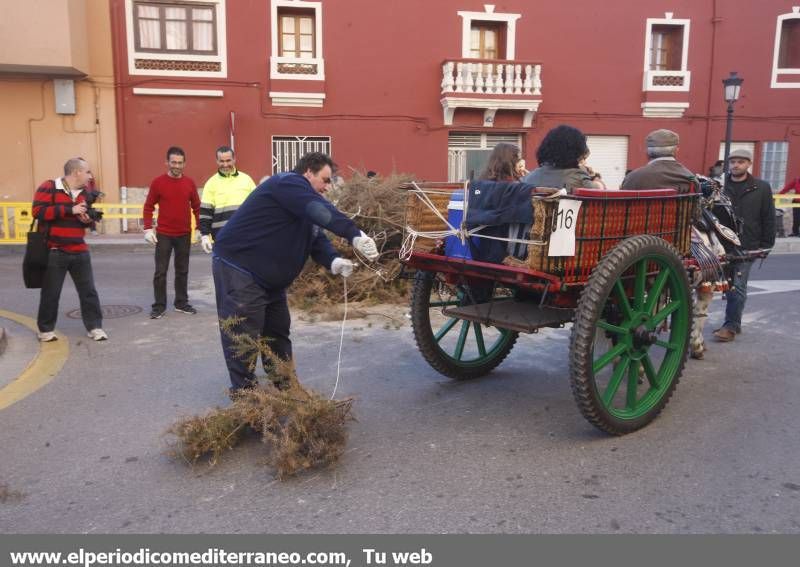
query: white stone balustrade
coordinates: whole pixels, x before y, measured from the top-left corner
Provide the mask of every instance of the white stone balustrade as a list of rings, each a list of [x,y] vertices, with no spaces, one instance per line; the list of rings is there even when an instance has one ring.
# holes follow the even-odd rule
[[[500,62],[494,63],[481,61],[456,60],[443,62],[443,73],[441,85],[441,94],[455,93],[497,95],[541,96],[542,83],[541,78],[541,64],[531,63]]]

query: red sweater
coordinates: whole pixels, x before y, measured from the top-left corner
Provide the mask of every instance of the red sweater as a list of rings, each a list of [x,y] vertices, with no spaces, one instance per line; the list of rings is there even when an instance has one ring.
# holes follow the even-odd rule
[[[175,179],[167,174],[163,174],[152,181],[143,209],[143,220],[145,229],[151,229],[154,206],[159,205],[157,232],[170,236],[182,236],[191,233],[191,214],[194,214],[196,225],[199,226],[199,216],[200,200],[195,183],[191,178],[184,176]]]
[[[787,194],[788,192],[793,190],[796,194],[800,194],[800,177],[798,177],[788,183],[783,189],[779,191],[779,194]],[[793,203],[800,203],[800,199],[793,199]]]
[[[57,188],[55,181],[49,180],[42,183],[35,193],[32,210],[32,215],[40,221],[39,231],[44,231],[47,225],[41,223],[49,223],[48,247],[58,249],[68,253],[77,253],[89,251],[83,236],[88,225],[81,222],[78,217],[72,214],[72,209],[77,203],[85,202],[86,192],[82,190],[74,200],[67,190]],[[63,188],[63,182],[59,181],[59,185]]]

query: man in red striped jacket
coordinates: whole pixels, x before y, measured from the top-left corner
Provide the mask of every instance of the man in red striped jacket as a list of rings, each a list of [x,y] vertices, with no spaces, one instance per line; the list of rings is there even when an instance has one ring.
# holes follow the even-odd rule
[[[66,274],[70,274],[79,296],[82,319],[89,337],[96,341],[106,340],[108,336],[102,328],[102,314],[98,295],[94,283],[90,255],[84,237],[85,231],[92,221],[87,213],[86,188],[90,175],[88,162],[80,158],[72,158],[64,164],[64,177],[43,182],[34,195],[32,215],[39,220],[40,230],[49,225],[48,246],[50,250],[47,268],[42,285],[37,319],[39,341],[46,342],[56,340],[55,327],[58,315],[59,300]]]

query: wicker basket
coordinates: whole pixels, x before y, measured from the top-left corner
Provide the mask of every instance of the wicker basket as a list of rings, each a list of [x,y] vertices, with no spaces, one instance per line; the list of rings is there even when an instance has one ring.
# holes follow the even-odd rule
[[[406,226],[417,232],[439,232],[449,230],[447,224],[443,222],[417,194],[409,191],[406,203]],[[463,189],[463,184],[433,184],[429,185],[421,184],[419,186],[444,219],[448,219],[448,205],[454,190]],[[420,236],[416,239],[413,250],[430,251],[435,245],[435,239]]]
[[[659,236],[674,246],[682,256],[688,255],[690,247],[690,228],[695,209],[696,199],[690,196],[647,198],[593,198],[572,196],[568,198],[583,201],[576,222],[576,248],[574,257],[548,257],[549,240],[559,200],[533,199],[534,216],[530,239],[543,243],[528,245],[528,266],[535,270],[561,276],[567,282],[585,281],[604,255],[625,238],[636,235],[647,234]]]

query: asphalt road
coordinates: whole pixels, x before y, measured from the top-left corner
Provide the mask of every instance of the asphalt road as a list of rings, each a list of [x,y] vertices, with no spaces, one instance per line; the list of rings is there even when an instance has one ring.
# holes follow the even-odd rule
[[[178,418],[225,404],[227,380],[218,337],[208,256],[192,255],[189,296],[200,313],[192,316],[171,312],[162,320],[150,321],[152,258],[150,251],[121,248],[95,251],[94,268],[103,305],[134,306],[143,312],[106,320],[109,342],[88,342],[79,320],[65,315],[78,307],[72,283],[65,285],[58,327],[70,340],[70,357],[56,379],[0,413],[0,533],[486,533],[800,533],[800,383],[797,379],[797,322],[800,318],[800,255],[773,256],[754,274],[743,334],[734,344],[712,344],[705,360],[689,362],[676,393],[662,415],[646,429],[618,439],[598,432],[580,416],[570,391],[567,372],[568,328],[522,337],[505,363],[488,377],[463,383],[452,382],[432,370],[418,354],[403,310],[347,322],[338,396],[354,396],[357,421],[351,425],[347,452],[336,467],[278,482],[262,463],[263,447],[254,439],[229,454],[217,467],[188,466],[167,456],[165,430]],[[312,324],[295,321],[293,332],[298,369],[303,382],[325,393],[333,390],[339,341],[339,322]],[[21,286],[19,253],[0,253],[0,308],[34,317],[39,295]],[[724,303],[715,301],[707,335],[719,324]],[[36,348],[33,338],[15,328],[11,338]]]

